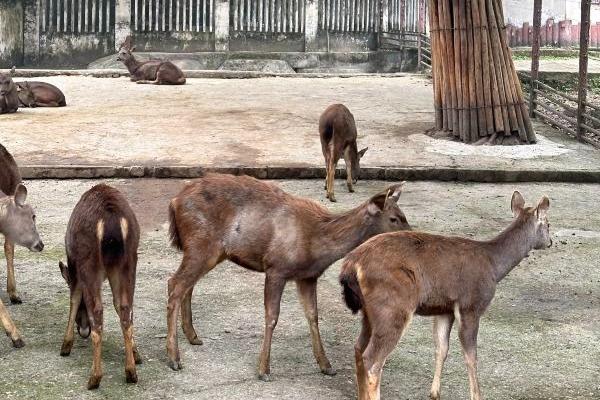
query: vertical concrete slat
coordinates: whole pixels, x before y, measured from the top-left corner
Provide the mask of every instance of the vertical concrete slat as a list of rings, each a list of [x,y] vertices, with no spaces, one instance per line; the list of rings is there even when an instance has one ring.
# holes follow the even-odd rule
[[[319,0],[305,0],[304,5],[305,10],[304,13],[304,25],[305,47],[305,51],[309,52],[314,51],[318,51],[317,44],[317,34],[319,26]]]
[[[131,0],[115,0],[115,47],[117,51],[121,45],[129,35],[131,35]],[[137,17],[136,22],[137,24]]]
[[[229,27],[230,5],[229,0],[211,0],[211,5],[214,5],[214,21],[215,43],[215,51],[229,51]]]

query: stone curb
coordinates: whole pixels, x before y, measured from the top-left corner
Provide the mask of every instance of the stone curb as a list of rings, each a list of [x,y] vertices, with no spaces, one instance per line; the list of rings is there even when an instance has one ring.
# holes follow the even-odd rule
[[[211,70],[184,70],[184,74],[188,78],[232,79],[249,79],[274,77],[297,78],[339,78],[362,77],[400,77],[413,74],[409,73],[276,73],[253,71],[233,71]],[[82,69],[78,70],[54,69],[17,69],[12,76],[14,78],[24,78],[58,76],[83,76],[101,78],[110,78],[129,77],[128,71],[123,69]],[[0,69],[0,73],[9,73],[9,69]]]
[[[86,179],[119,178],[196,178],[207,172],[227,173],[237,175],[247,175],[262,179],[325,179],[325,167],[307,166],[250,167],[246,166],[232,167],[168,166],[96,166],[74,165],[38,166],[20,166],[21,173],[24,179]],[[415,180],[463,181],[491,183],[512,182],[556,182],[579,183],[600,183],[600,170],[505,170],[438,167],[366,167],[361,170],[361,180],[387,180],[392,181]],[[336,176],[343,178],[346,172],[342,169],[337,169]]]

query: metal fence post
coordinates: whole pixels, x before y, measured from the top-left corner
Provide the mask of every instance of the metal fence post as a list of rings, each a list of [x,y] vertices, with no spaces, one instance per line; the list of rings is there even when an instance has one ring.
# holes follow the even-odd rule
[[[577,137],[580,141],[585,132],[585,128],[582,125],[586,123],[584,115],[586,107],[587,85],[588,53],[590,26],[590,10],[591,0],[581,0],[581,21],[580,42],[579,46],[580,50],[579,65],[578,101],[577,120]]]
[[[536,95],[537,83],[539,76],[540,39],[541,17],[541,12],[542,0],[534,0],[533,30],[532,47],[532,58],[530,82],[529,116],[533,118],[535,117]]]

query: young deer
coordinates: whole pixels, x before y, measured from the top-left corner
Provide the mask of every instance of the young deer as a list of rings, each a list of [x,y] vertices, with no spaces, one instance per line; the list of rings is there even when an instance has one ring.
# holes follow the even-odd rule
[[[136,275],[137,255],[140,233],[139,225],[134,213],[126,200],[118,190],[100,183],[84,193],[73,211],[68,224],[65,242],[68,264],[59,263],[60,270],[70,289],[70,309],[67,327],[60,354],[67,357],[70,353],[73,343],[74,324],[76,323],[81,336],[90,329],[93,347],[93,362],[91,374],[87,385],[88,389],[98,389],[102,376],[101,353],[103,321],[102,284],[107,277],[112,290],[114,307],[119,316],[125,343],[125,364],[126,382],[137,383],[136,364],[142,363],[133,338],[133,301]]]
[[[10,196],[14,196],[18,185],[22,182],[22,179],[17,164],[12,156],[2,144],[0,144],[0,191],[6,195]],[[7,263],[7,291],[12,304],[20,304],[22,301],[17,293],[14,269],[14,258],[15,244],[9,238],[5,236],[4,241],[4,252]]]
[[[265,273],[265,330],[259,364],[259,379],[270,380],[270,352],[272,335],[278,320],[281,296],[287,281],[295,280],[309,325],[314,355],[322,372],[331,376],[335,373],[325,354],[319,333],[316,290],[317,279],[332,263],[369,238],[379,233],[410,228],[404,215],[396,203],[401,193],[402,184],[396,184],[354,209],[342,214],[334,215],[314,201],[287,194],[276,186],[250,177],[215,174],[208,174],[185,187],[169,204],[171,244],[184,252],[181,266],[168,281],[167,346],[170,367],[175,370],[182,369],[177,340],[177,318],[181,308],[183,331],[191,344],[202,345],[192,324],[191,301],[193,288],[199,279],[225,259],[252,270]]]
[[[497,284],[533,249],[542,249],[552,245],[547,216],[550,201],[544,196],[536,208],[525,207],[525,201],[518,191],[513,193],[511,207],[515,218],[511,225],[491,241],[479,241],[457,237],[449,237],[416,232],[402,232],[379,235],[360,246],[346,257],[340,276],[346,303],[353,312],[363,311],[362,330],[355,346],[356,375],[360,400],[379,399],[382,369],[386,359],[401,338],[413,315],[434,316],[433,334],[436,347],[435,372],[430,394],[432,399],[440,399],[440,382],[443,364],[447,356],[450,332],[454,321],[458,321],[460,339],[468,372],[471,399],[480,400],[481,396],[477,376],[477,337],[480,319],[493,298]]]
[[[357,132],[354,118],[348,108],[341,104],[335,104],[328,107],[321,116],[319,122],[319,131],[321,144],[326,166],[326,185],[327,197],[330,201],[335,202],[334,187],[334,180],[336,167],[340,158],[345,159],[347,178],[347,185],[349,192],[354,192],[353,185],[358,179],[360,172],[360,160],[368,149],[368,147],[357,152]]]
[[[5,249],[7,248],[6,243],[10,243],[8,252],[6,250],[6,255],[9,262],[9,285],[14,283],[14,272],[12,269],[12,256],[14,249],[14,243],[27,248],[32,251],[37,252],[42,251],[44,247],[43,243],[36,228],[35,215],[31,206],[25,203],[27,196],[27,190],[24,185],[19,183],[16,188],[13,196],[7,196],[0,190],[0,233],[5,236]],[[14,347],[20,348],[24,345],[23,341],[20,335],[2,302],[0,300],[0,320],[7,334],[11,338]],[[16,294],[13,287],[11,301],[14,301]]]

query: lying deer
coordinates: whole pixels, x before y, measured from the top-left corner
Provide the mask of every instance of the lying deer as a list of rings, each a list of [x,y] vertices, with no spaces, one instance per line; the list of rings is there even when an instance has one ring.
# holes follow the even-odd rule
[[[14,252],[14,243],[27,248],[32,251],[36,252],[43,251],[44,245],[36,228],[36,216],[31,206],[25,203],[27,196],[27,190],[25,186],[19,183],[14,191],[14,195],[7,196],[0,190],[0,233],[5,236],[6,243],[10,243],[8,251],[4,250],[11,270],[12,266],[12,256]],[[24,343],[14,324],[2,302],[0,300],[0,320],[7,334],[11,339],[15,348],[24,347]],[[9,282],[14,283],[14,270],[11,279],[9,276]],[[16,293],[14,291],[11,297],[11,301],[15,300]],[[17,302],[21,301],[16,296]],[[0,176],[4,173],[0,170]]]
[[[319,129],[322,151],[325,159],[326,169],[326,185],[327,197],[330,201],[335,202],[334,187],[335,170],[341,157],[345,160],[347,185],[349,192],[354,192],[353,183],[356,183],[360,173],[360,160],[368,149],[367,147],[357,152],[357,132],[354,118],[348,108],[341,104],[335,104],[328,107],[321,116],[319,122]]]
[[[342,214],[333,214],[315,202],[287,194],[276,186],[250,177],[215,174],[208,174],[188,185],[171,201],[169,209],[171,244],[184,252],[181,266],[168,281],[167,346],[170,367],[174,370],[182,369],[176,334],[178,314],[181,310],[183,332],[191,344],[202,344],[192,324],[191,299],[194,286],[198,280],[225,259],[252,270],[265,273],[265,330],[259,364],[259,378],[266,381],[270,379],[270,351],[273,332],[278,320],[281,296],[287,281],[296,281],[298,292],[309,324],[314,355],[322,372],[329,375],[335,374],[323,348],[318,327],[317,298],[317,279],[332,263],[369,238],[379,233],[411,228],[397,204],[403,184],[396,184],[354,209]]]
[[[102,367],[101,354],[103,321],[102,282],[108,277],[113,296],[113,304],[120,319],[125,345],[125,364],[126,382],[137,383],[136,364],[142,363],[133,338],[133,301],[136,275],[137,255],[140,233],[138,222],[127,201],[118,190],[100,183],[84,193],[73,211],[68,224],[65,242],[68,264],[59,263],[60,270],[70,289],[70,309],[67,327],[60,354],[67,357],[72,350],[75,322],[82,337],[91,329],[93,349],[93,362],[91,374],[87,385],[88,389],[98,389],[102,376]]]
[[[62,107],[66,106],[66,100],[62,91],[57,87],[49,83],[36,81],[25,81],[16,83],[20,107]]]
[[[17,164],[12,156],[2,144],[0,144],[0,191],[6,195],[13,196],[22,180]],[[16,284],[14,268],[14,260],[15,244],[9,238],[5,236],[4,241],[4,252],[7,263],[7,291],[12,304],[20,304],[22,301],[16,290]]]
[[[131,40],[129,36],[121,47],[118,54],[117,61],[123,62],[130,74],[131,81],[141,84],[174,85],[182,85],[186,83],[186,79],[181,69],[171,62],[167,60],[160,60],[138,61],[133,54],[135,47],[131,47]]]
[[[413,315],[434,316],[433,334],[436,347],[435,372],[430,394],[431,399],[439,399],[441,374],[448,350],[450,332],[454,321],[458,321],[460,339],[468,372],[471,399],[480,400],[481,396],[477,376],[477,337],[480,320],[493,298],[497,284],[533,249],[542,249],[552,245],[547,216],[549,201],[547,197],[542,198],[536,208],[525,207],[525,201],[519,192],[513,192],[511,207],[515,218],[510,226],[492,240],[479,241],[457,237],[449,237],[416,232],[402,232],[379,235],[360,246],[346,257],[340,276],[346,303],[353,312],[363,311],[362,330],[355,346],[355,357],[359,399],[379,399],[382,369],[386,359],[401,338]]]
[[[19,105],[19,101],[17,93],[17,88],[11,77],[14,74],[15,68],[13,67],[10,72],[10,74],[6,74],[0,73],[0,114],[9,113],[15,113],[18,109]]]

